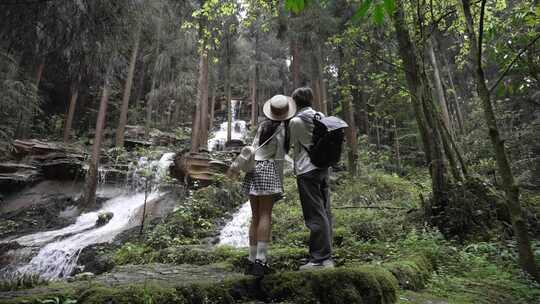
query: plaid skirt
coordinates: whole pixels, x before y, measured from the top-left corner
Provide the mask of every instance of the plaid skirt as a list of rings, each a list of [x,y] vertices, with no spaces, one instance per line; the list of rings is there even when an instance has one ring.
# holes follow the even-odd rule
[[[277,172],[277,168],[275,162],[272,160],[266,160],[264,161],[256,161],[254,168],[245,175],[242,186],[242,190],[244,194],[253,196],[272,195],[277,199],[281,198],[283,191],[283,186]]]

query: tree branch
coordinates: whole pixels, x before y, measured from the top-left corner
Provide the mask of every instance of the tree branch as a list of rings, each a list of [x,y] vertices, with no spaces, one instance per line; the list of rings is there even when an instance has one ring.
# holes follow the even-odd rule
[[[529,43],[523,48],[521,50],[507,66],[503,72],[498,78],[494,84],[493,84],[489,90],[490,93],[494,92],[493,91],[509,72],[513,66],[521,56],[524,53],[540,39],[540,34],[539,34]]]

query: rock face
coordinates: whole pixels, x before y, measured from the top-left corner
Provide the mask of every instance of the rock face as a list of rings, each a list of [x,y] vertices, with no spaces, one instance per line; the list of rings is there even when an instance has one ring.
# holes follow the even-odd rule
[[[13,235],[20,235],[49,229],[53,229],[69,225],[74,222],[75,218],[71,218],[59,217],[58,214],[66,208],[75,204],[71,197],[59,194],[53,194],[51,195],[45,195],[40,197],[41,202],[38,204],[31,204],[25,208],[0,214],[0,239]]]
[[[113,255],[114,250],[111,250],[117,246],[109,243],[101,243],[99,244],[95,244],[84,248],[81,252],[77,263],[79,264],[84,272],[90,272],[94,274],[101,274],[109,271],[114,268]],[[104,254],[105,251],[108,254]]]
[[[0,193],[6,194],[14,192],[20,190],[25,187],[34,183],[40,179],[41,175],[37,167],[29,165],[9,162],[4,163],[0,163]]]
[[[15,150],[12,155],[18,162],[13,161],[0,163],[0,194],[8,194],[18,191],[43,179],[58,180],[76,180],[81,179],[84,175],[83,165],[86,158],[86,154],[73,148],[69,147],[62,143],[40,141],[35,139],[30,140],[16,140],[14,143]]]

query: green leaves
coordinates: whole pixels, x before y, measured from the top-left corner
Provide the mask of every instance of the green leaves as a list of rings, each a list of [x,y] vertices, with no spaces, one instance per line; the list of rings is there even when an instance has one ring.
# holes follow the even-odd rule
[[[291,11],[296,14],[297,14],[304,10],[305,7],[307,3],[307,0],[286,0],[285,3],[285,8],[290,11]]]
[[[374,12],[373,17],[376,24],[381,25],[384,21],[384,12],[383,5],[381,4],[377,4],[374,9]]]
[[[391,18],[395,10],[395,0],[376,0],[375,2],[372,0],[364,0],[359,7],[355,14],[353,15],[352,20],[354,22],[361,22],[371,10],[372,12],[373,21],[378,25],[383,24],[385,12]]]
[[[356,13],[353,15],[352,19],[354,22],[358,22],[362,20],[366,15],[370,8],[372,3],[372,0],[367,0],[363,1]]]
[[[394,14],[396,6],[395,4],[395,0],[384,0],[384,8],[386,12],[389,16],[392,16]]]

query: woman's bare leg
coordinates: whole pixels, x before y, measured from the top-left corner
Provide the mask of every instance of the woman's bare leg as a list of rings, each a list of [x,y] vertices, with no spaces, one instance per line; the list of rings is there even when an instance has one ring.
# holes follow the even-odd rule
[[[252,216],[249,231],[249,245],[252,246],[256,246],[257,244],[258,237],[257,236],[257,231],[259,223],[259,203],[258,196],[250,196],[250,203],[252,214]]]
[[[257,241],[269,242],[271,233],[271,226],[273,202],[273,196],[260,196],[258,199],[258,220],[257,237]]]

